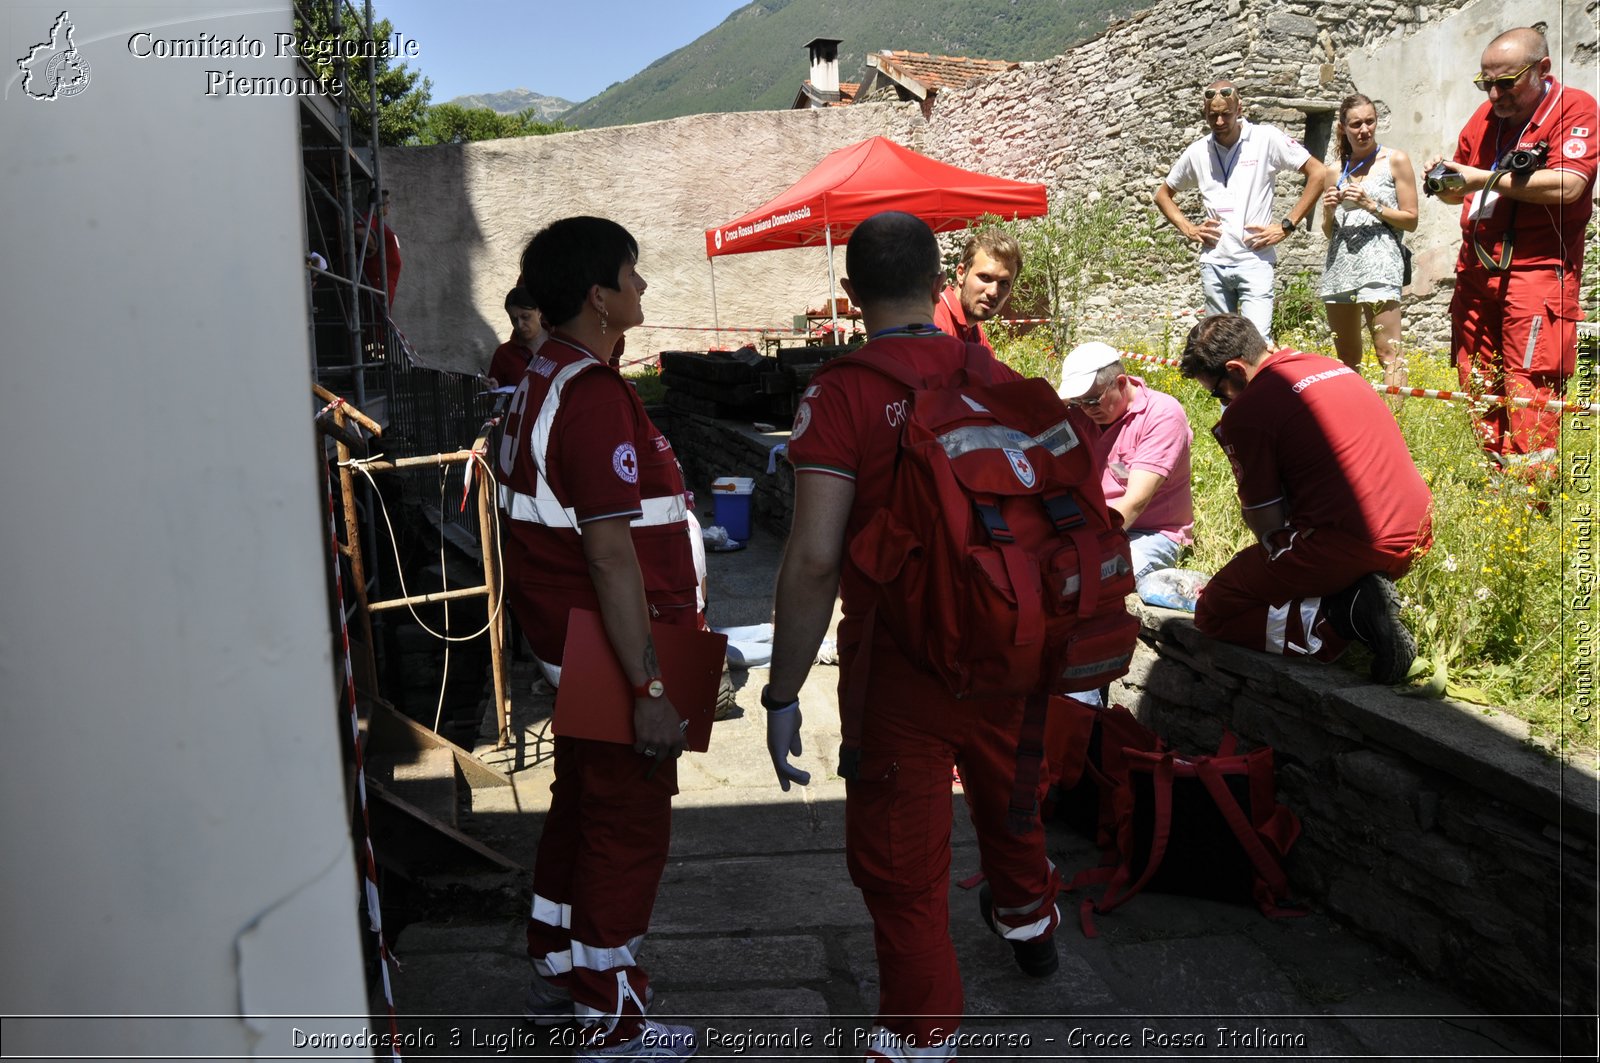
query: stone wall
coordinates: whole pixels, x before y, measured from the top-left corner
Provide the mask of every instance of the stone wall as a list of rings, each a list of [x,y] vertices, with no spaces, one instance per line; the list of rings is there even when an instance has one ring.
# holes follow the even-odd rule
[[[1205,639],[1186,614],[1144,609],[1144,636],[1129,675],[1113,687],[1113,696],[1176,748],[1190,753],[1215,749],[1225,728],[1241,739],[1242,748],[1273,746],[1280,797],[1301,819],[1303,832],[1286,865],[1295,891],[1464,994],[1509,1015],[1544,1018],[1540,1034],[1553,1039],[1552,1016],[1568,1015],[1562,1029],[1569,1050],[1592,1056],[1595,1047],[1597,782],[1593,766],[1565,765],[1529,739],[1527,725],[1497,711],[1459,703],[1402,696],[1336,666],[1292,662]]]
[[[795,472],[781,454],[768,474],[771,447],[788,442],[789,432],[764,433],[748,424],[675,411],[664,407],[650,407],[651,420],[669,437],[691,490],[704,491],[715,478],[730,476],[754,478],[757,488],[751,502],[753,526],[760,526],[764,535],[786,536],[791,523]],[[711,500],[697,497],[696,511],[703,525],[711,524]]]

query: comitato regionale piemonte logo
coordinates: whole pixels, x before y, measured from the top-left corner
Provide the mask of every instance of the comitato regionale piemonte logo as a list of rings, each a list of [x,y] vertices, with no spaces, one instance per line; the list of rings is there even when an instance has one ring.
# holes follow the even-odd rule
[[[75,96],[83,92],[90,84],[90,66],[73,42],[74,25],[65,9],[56,19],[50,31],[49,39],[30,48],[27,54],[16,61],[23,75],[21,88],[29,98],[46,101]]]

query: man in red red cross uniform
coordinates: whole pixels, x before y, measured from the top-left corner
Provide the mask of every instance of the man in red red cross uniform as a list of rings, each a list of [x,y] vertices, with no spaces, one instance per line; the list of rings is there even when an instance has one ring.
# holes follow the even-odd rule
[[[1225,405],[1213,434],[1233,467],[1243,519],[1259,542],[1238,552],[1204,587],[1196,607],[1195,626],[1204,635],[1276,654],[1334,660],[1353,641],[1362,641],[1373,651],[1371,678],[1389,685],[1403,681],[1415,656],[1415,642],[1398,617],[1398,597],[1393,584],[1431,544],[1431,496],[1387,407],[1361,375],[1338,360],[1289,349],[1271,351],[1253,324],[1241,315],[1211,315],[1190,331],[1179,368]]]
[[[1463,127],[1454,158],[1443,163],[1463,180],[1436,193],[1443,203],[1460,204],[1463,238],[1452,305],[1453,345],[1463,388],[1543,401],[1559,397],[1576,366],[1576,324],[1581,318],[1579,283],[1600,142],[1600,118],[1593,95],[1550,77],[1552,61],[1542,32],[1522,27],[1499,35],[1484,52],[1475,82],[1489,97]],[[1530,475],[1551,468],[1559,445],[1560,414],[1525,407],[1497,405],[1476,425],[1485,451],[1496,465]]]
[[[993,350],[981,324],[999,315],[1007,304],[1022,266],[1022,252],[1016,240],[1002,230],[991,228],[981,230],[967,241],[956,270],[956,284],[943,288],[936,298],[932,322],[935,327],[949,335]]]
[[[1009,944],[1023,972],[1040,978],[1056,971],[1057,873],[1047,857],[1037,816],[1026,834],[1011,834],[1006,821],[1015,778],[1024,701],[1005,698],[957,700],[937,677],[909,660],[883,624],[865,648],[863,627],[875,590],[845,547],[888,501],[908,397],[905,387],[870,370],[842,367],[810,386],[797,410],[788,453],[796,472],[794,519],[778,577],[770,683],[761,696],[767,716],[769,750],[782,789],[810,778],[787,759],[799,752],[799,692],[830,622],[836,594],[843,602],[838,631],[840,704],[850,703],[858,657],[870,651],[858,762],[846,768],[846,854],[848,869],[872,916],[879,977],[878,1015],[866,1053],[869,1059],[940,1060],[953,1058],[965,999],[949,930],[952,769],[958,763],[989,891],[980,902],[984,917]],[[941,285],[937,242],[926,224],[909,214],[884,212],[859,225],[848,244],[846,290],[863,314],[871,339],[865,348],[930,379],[965,366],[969,345],[934,328],[932,302]],[[998,361],[989,363],[991,381],[1016,379],[1016,373]]]

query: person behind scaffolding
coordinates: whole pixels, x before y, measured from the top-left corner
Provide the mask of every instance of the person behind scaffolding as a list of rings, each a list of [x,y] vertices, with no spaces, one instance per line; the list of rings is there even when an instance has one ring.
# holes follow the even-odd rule
[[[363,277],[366,284],[375,290],[385,292],[389,308],[392,313],[402,263],[399,239],[387,219],[390,207],[390,194],[388,188],[381,191],[381,205],[365,219],[357,219],[355,232],[358,250],[363,256]]]
[[[651,422],[636,392],[605,361],[620,334],[643,322],[637,242],[623,227],[604,218],[574,217],[555,222],[532,238],[522,257],[523,280],[552,330],[512,397],[495,468],[506,516],[507,598],[534,652],[544,661],[561,664],[571,609],[597,610],[634,698],[634,745],[556,736],[552,798],[536,857],[527,945],[534,969],[526,1015],[540,1025],[577,1021],[581,1031],[575,1059],[686,1058],[695,1054],[695,1031],[648,1021],[649,977],[637,960],[668,853],[672,797],[677,791],[676,757],[685,745],[679,714],[665,695],[650,621],[697,627],[696,576],[689,543],[685,486],[671,445]]]

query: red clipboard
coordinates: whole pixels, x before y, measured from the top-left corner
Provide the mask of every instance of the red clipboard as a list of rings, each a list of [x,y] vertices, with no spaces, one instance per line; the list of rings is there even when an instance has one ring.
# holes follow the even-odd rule
[[[552,726],[555,735],[633,745],[634,696],[612,649],[599,612],[574,608],[570,614]],[[667,699],[687,722],[686,745],[690,751],[707,751],[726,651],[727,636],[686,626],[651,622],[651,637],[660,663]]]

